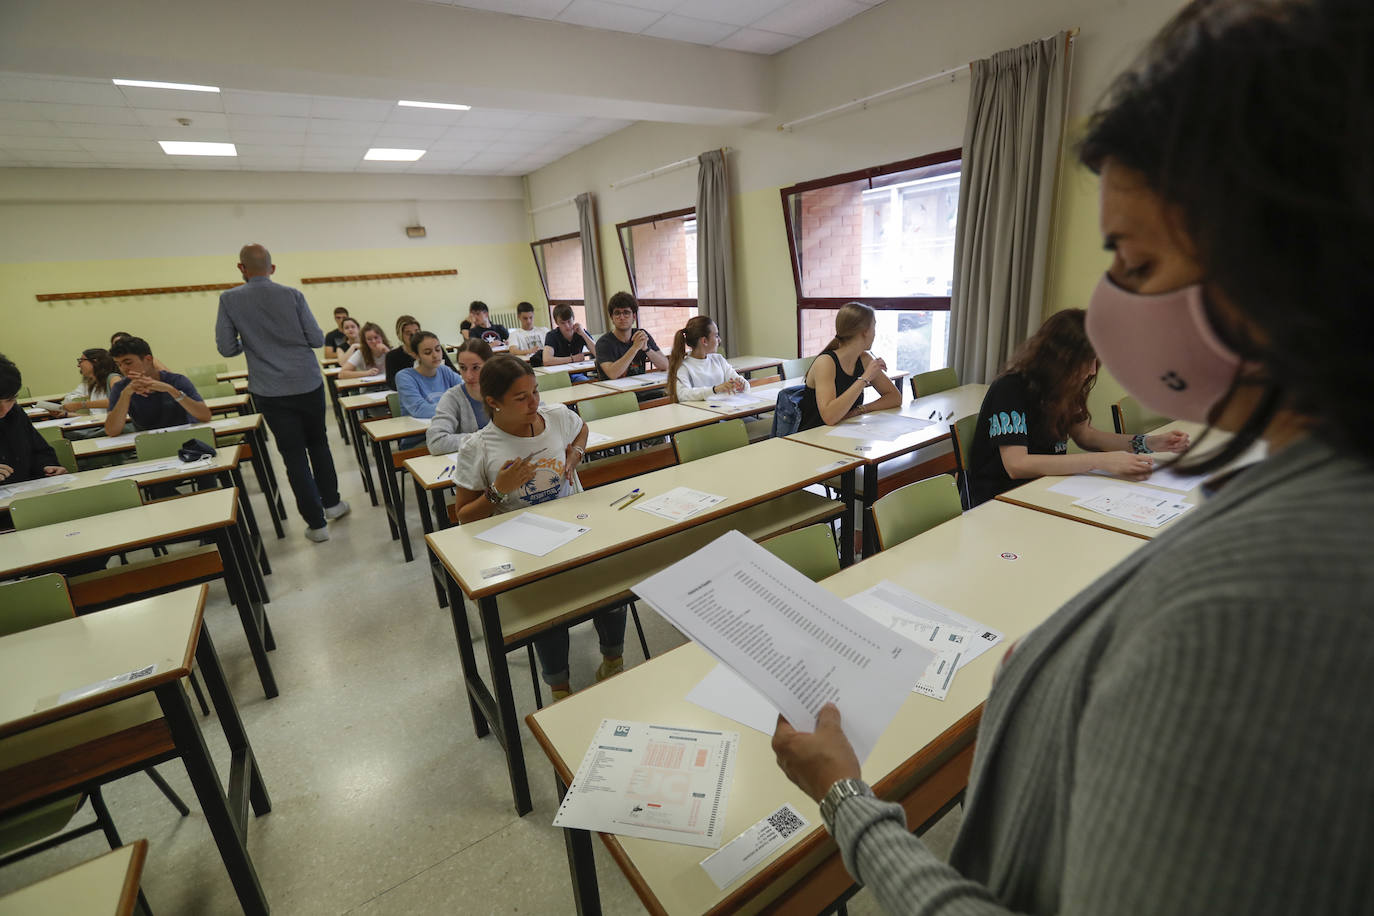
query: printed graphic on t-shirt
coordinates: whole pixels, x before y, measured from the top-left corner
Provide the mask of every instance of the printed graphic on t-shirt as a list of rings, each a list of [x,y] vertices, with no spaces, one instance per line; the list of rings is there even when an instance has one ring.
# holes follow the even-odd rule
[[[495,330],[491,328],[481,328],[480,339],[491,345],[497,345],[501,343],[502,339],[499,333]],[[470,332],[470,336],[478,330],[474,328]]]
[[[995,438],[1010,435],[1027,435],[1027,426],[1025,416],[1021,411],[1004,411],[989,416],[989,438]]]
[[[535,462],[535,475],[517,494],[520,500],[529,505],[533,505],[554,500],[562,496],[566,485],[564,478],[564,462],[561,458],[546,457]]]

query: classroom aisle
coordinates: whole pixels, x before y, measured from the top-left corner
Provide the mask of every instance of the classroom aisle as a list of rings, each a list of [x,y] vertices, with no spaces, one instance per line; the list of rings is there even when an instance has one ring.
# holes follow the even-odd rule
[[[282,694],[272,701],[262,698],[238,620],[219,583],[212,585],[206,615],[272,798],[273,812],[250,822],[248,846],[275,914],[569,913],[572,899],[561,831],[551,826],[556,800],[551,769],[526,730],[525,746],[536,810],[522,819],[514,814],[502,753],[494,738],[476,739],[460,688],[457,655],[448,610],[439,610],[424,561],[402,564],[399,546],[389,539],[383,510],[369,505],[350,449],[334,435],[331,445],[351,515],[332,524],[332,540],[318,545],[307,541],[292,507],[288,538],[269,541],[271,617],[278,644],[272,660]],[[124,842],[147,837],[150,847],[143,887],[157,916],[241,912],[179,760],[158,769],[191,806],[191,815],[182,820],[141,773],[108,786],[104,795]],[[98,832],[0,871],[0,894],[100,854],[107,846]],[[598,845],[598,869],[605,913],[638,915],[644,909],[608,854]],[[593,626],[585,624],[572,631],[573,686],[586,686],[599,659]],[[683,640],[671,626],[641,604],[641,614],[652,651],[665,651]],[[524,652],[509,656],[521,715],[534,709]],[[206,735],[223,778],[229,761],[216,723],[206,721]],[[955,811],[927,838],[940,853],[946,852],[959,816]],[[848,908],[853,916],[880,912],[870,897],[862,893]],[[627,636],[627,665],[642,661],[631,626]],[[412,532],[421,531],[410,493]],[[264,500],[255,492],[254,507],[266,519]]]

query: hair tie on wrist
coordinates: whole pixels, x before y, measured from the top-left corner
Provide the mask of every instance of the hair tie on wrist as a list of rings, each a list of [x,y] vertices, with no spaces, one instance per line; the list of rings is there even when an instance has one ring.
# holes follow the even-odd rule
[[[1149,454],[1153,452],[1146,443],[1146,434],[1138,434],[1132,437],[1131,444],[1133,453],[1138,454]]]

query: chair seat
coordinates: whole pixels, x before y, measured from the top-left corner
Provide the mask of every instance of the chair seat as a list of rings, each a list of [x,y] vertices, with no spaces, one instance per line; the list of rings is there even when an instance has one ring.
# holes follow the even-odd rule
[[[734,528],[755,540],[839,517],[843,512],[843,503],[800,490],[689,529],[503,594],[498,600],[504,640],[509,650],[549,629],[587,616],[595,611],[632,598],[632,585],[676,562]]]
[[[109,603],[175,585],[187,585],[218,578],[223,572],[222,559],[215,545],[207,545],[177,551],[168,555],[116,566],[68,578],[73,606],[79,609]]]

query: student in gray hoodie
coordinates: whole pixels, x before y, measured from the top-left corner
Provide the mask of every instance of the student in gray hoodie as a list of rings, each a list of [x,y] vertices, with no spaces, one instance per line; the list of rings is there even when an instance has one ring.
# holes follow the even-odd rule
[[[427,445],[431,454],[445,454],[457,452],[466,436],[477,431],[487,424],[489,418],[482,406],[479,379],[481,368],[492,355],[490,345],[478,338],[469,338],[459,347],[456,355],[458,371],[464,382],[449,388],[440,399],[426,436]]]

